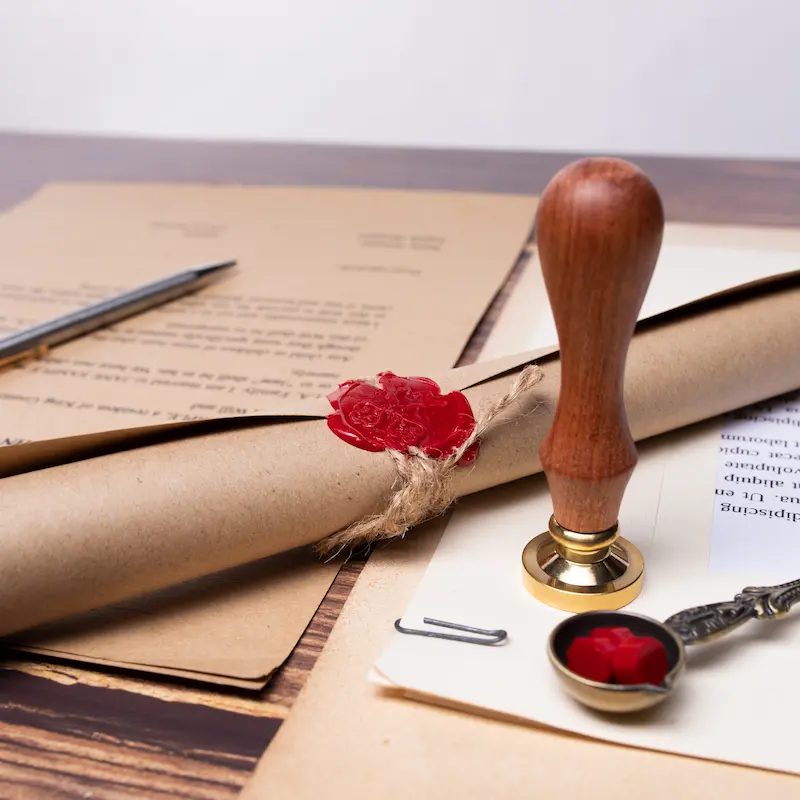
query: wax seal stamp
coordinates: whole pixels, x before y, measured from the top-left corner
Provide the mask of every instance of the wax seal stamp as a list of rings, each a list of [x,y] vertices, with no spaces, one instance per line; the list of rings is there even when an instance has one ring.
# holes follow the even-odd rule
[[[633,164],[613,158],[588,158],[573,163],[556,174],[544,192],[537,211],[536,238],[540,262],[558,334],[561,362],[560,392],[553,424],[539,452],[555,509],[546,532],[533,539],[523,551],[523,580],[529,592],[545,603],[568,611],[613,610],[630,603],[641,591],[644,563],[639,549],[619,535],[618,516],[623,494],[637,461],[637,451],[628,426],[622,389],[628,347],[660,250],[665,220],[660,197],[647,176]]]

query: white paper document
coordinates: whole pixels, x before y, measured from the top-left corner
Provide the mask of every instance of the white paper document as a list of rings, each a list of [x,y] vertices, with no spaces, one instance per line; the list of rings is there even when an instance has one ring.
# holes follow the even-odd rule
[[[674,694],[658,707],[633,715],[611,716],[591,711],[570,698],[561,688],[546,655],[547,638],[555,625],[569,615],[535,601],[522,586],[521,554],[526,542],[546,528],[552,508],[544,477],[540,475],[465,499],[456,510],[425,576],[403,618],[403,625],[424,628],[423,617],[509,632],[506,644],[485,647],[393,633],[370,676],[375,683],[403,688],[410,697],[512,717],[628,745],[800,774],[800,758],[795,735],[796,708],[800,707],[800,683],[796,678],[800,657],[800,608],[781,621],[752,621],[717,642],[687,647],[687,668]],[[784,463],[800,470],[800,461],[771,458],[770,451],[793,453],[798,428],[761,417],[800,419],[800,395],[773,404],[773,412],[754,409],[657,438],[639,445],[640,458],[619,513],[621,532],[641,549],[646,563],[643,594],[626,609],[661,619],[690,606],[731,599],[745,586],[773,584],[800,578],[800,504],[779,497],[798,496],[799,475],[726,466],[733,458],[754,464]],[[785,485],[763,490],[764,502],[748,496],[757,485],[726,480],[726,475],[780,475]],[[744,514],[722,509],[727,502],[797,515]],[[786,439],[788,447],[732,439],[731,435]],[[732,442],[759,450],[758,457],[724,451]]]
[[[796,241],[797,251],[768,250],[728,246],[702,246],[682,243],[684,231],[680,225],[671,236],[669,227],[639,318],[643,320],[740,286],[800,270],[800,240]],[[535,253],[508,302],[481,352],[480,360],[488,360],[519,352],[558,345],[558,338],[538,258]]]
[[[769,571],[776,563],[787,562],[800,565],[800,395],[759,404],[730,415],[721,435],[720,453],[710,557],[710,566],[715,571],[734,571],[746,569]]]

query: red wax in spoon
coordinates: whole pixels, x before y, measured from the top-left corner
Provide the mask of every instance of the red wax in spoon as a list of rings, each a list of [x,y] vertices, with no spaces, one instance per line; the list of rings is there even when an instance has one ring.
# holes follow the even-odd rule
[[[590,632],[590,638],[597,639],[602,639],[610,642],[616,646],[620,645],[624,642],[635,638],[632,632],[627,627],[607,627],[605,628],[596,628]]]
[[[613,657],[612,669],[616,683],[625,685],[638,684],[649,684],[658,685],[663,681],[668,671],[668,661],[666,651],[662,643],[653,637],[635,637],[620,645],[614,652]]]
[[[613,679],[612,662],[615,646],[611,641],[603,638],[577,637],[570,645],[567,651],[567,663],[568,669],[589,680],[606,683]]]
[[[566,654],[567,668],[578,675],[592,681],[624,685],[643,684],[661,684],[669,669],[667,654],[663,644],[654,637],[637,637],[627,628],[619,626],[594,629],[586,637],[576,637],[570,645]]]

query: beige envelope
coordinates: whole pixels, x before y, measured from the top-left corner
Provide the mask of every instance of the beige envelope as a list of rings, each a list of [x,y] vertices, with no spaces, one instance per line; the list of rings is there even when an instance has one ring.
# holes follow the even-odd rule
[[[307,684],[240,797],[244,800],[329,800],[475,798],[518,800],[540,797],[609,800],[751,800],[755,797],[786,800],[800,797],[800,779],[792,776],[606,744],[508,720],[494,719],[408,700],[368,684],[366,676],[390,635],[394,620],[402,615],[443,531],[441,520],[420,529],[413,539],[388,546],[374,554],[367,564]],[[768,730],[742,731],[741,736],[770,735]]]

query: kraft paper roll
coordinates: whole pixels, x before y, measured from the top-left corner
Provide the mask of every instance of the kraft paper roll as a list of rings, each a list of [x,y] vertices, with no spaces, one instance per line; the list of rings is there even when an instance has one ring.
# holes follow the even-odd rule
[[[322,418],[296,421],[272,421],[267,425],[168,442],[5,478],[0,483],[0,636],[319,541],[383,506],[397,476],[388,455],[361,451],[336,438]],[[631,430],[638,441],[800,387],[800,281],[794,280],[642,327],[631,342],[626,373],[626,400]],[[475,466],[456,469],[454,487],[461,496],[541,471],[537,452],[551,422],[559,386],[558,356],[540,359],[544,377],[518,404],[496,420],[483,442]],[[486,398],[506,393],[519,372],[507,372],[464,390],[474,409]],[[442,387],[457,386],[470,367],[444,377]]]

